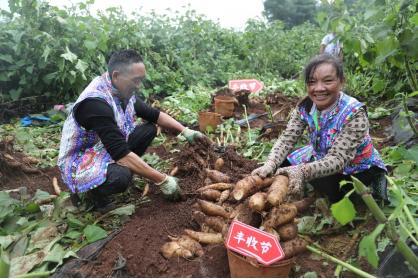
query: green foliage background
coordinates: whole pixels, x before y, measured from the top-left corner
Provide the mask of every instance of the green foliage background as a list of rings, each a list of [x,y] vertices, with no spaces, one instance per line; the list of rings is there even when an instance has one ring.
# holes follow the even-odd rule
[[[137,13],[128,18],[120,8],[112,8],[94,17],[88,10],[88,4],[80,4],[70,9],[62,10],[37,0],[9,0],[10,12],[1,11],[0,48],[0,63],[1,101],[9,101],[29,96],[48,94],[65,101],[74,99],[82,90],[92,77],[104,72],[107,58],[112,51],[125,48],[133,48],[139,50],[146,62],[148,73],[144,91],[145,95],[156,94],[167,95],[188,89],[192,86],[199,85],[211,87],[224,86],[230,78],[262,76],[268,79],[283,77],[290,77],[298,73],[308,58],[317,52],[321,33],[318,27],[306,24],[285,31],[283,25],[279,22],[270,24],[260,21],[251,21],[243,32],[222,28],[217,24],[191,11],[171,17],[164,15],[144,15]]]

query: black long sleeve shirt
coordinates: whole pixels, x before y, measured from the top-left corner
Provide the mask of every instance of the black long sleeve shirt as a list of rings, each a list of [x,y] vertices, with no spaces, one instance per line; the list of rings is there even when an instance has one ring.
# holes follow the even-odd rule
[[[113,111],[110,105],[104,100],[100,98],[87,98],[80,102],[74,109],[74,115],[75,119],[81,126],[87,130],[91,130],[97,133],[104,146],[112,158],[112,159],[116,161],[127,155],[130,151],[128,144],[120,129],[117,125]],[[137,116],[152,123],[157,123],[159,117],[160,111],[144,103],[140,98],[136,97],[136,101],[134,105],[135,111]],[[125,110],[127,104],[122,104],[122,108]]]

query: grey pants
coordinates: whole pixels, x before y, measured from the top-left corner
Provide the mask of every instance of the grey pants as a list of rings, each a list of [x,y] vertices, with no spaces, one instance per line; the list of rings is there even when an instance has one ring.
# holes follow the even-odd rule
[[[105,206],[109,201],[108,197],[111,195],[123,192],[127,189],[132,180],[133,173],[126,167],[114,163],[109,165],[107,171],[106,179],[104,183],[88,192],[88,197],[93,200],[96,206],[99,207]],[[134,152],[139,156],[142,156],[155,137],[157,132],[157,129],[155,125],[151,123],[148,123],[137,126],[129,136],[128,141],[129,149]]]

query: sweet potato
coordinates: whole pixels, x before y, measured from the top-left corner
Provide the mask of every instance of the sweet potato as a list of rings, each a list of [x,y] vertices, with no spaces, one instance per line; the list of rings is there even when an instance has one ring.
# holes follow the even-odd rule
[[[173,241],[165,243],[161,248],[161,251],[163,255],[166,259],[168,259],[174,256],[177,256],[185,258],[191,258],[193,257],[193,253],[190,251],[180,246],[177,242]]]
[[[276,206],[282,203],[285,199],[287,195],[288,191],[288,178],[285,176],[279,175],[275,177],[275,178],[267,193],[267,199],[269,203],[273,206]]]
[[[184,230],[187,235],[201,243],[208,244],[219,244],[223,242],[223,238],[221,233],[211,233],[197,232],[192,230],[186,229]]]
[[[298,230],[297,225],[293,223],[290,223],[279,226],[277,229],[278,234],[280,235],[280,239],[284,241],[292,240],[293,239],[297,236]]]
[[[279,207],[275,207],[271,210],[266,219],[264,223],[266,227],[273,227],[273,228],[290,222],[296,217],[297,213],[297,209],[294,205],[288,204],[284,204]]]
[[[264,210],[266,206],[267,198],[267,194],[263,192],[258,192],[250,197],[249,200],[249,206],[253,211],[260,212]]]
[[[221,192],[221,196],[219,197],[218,204],[220,204],[220,205],[229,198],[230,192],[230,190],[225,190]]]
[[[237,182],[232,192],[232,197],[237,201],[239,201],[260,190],[263,188],[263,179],[258,176],[249,176]]]
[[[204,253],[203,249],[199,242],[192,238],[187,235],[183,235],[179,238],[176,238],[170,237],[171,240],[176,242],[183,248],[193,253],[193,255],[200,256],[202,256]]]
[[[209,177],[212,181],[217,182],[222,182],[226,183],[230,182],[230,177],[227,175],[219,171],[215,170],[205,169],[208,178]]]
[[[230,213],[227,212],[223,207],[207,201],[202,200],[198,200],[200,207],[205,214],[212,216],[220,216],[225,218],[229,218],[230,217]]]
[[[201,192],[200,194],[202,198],[206,200],[215,201],[219,200],[220,196],[221,196],[221,192],[217,190],[209,189],[206,190]]]
[[[192,213],[192,217],[199,225],[203,226],[207,226],[214,230],[214,231],[222,233],[226,230],[227,230],[227,225],[223,218],[222,217],[212,216],[208,216],[203,213],[204,212],[199,211],[195,211]]]
[[[315,197],[314,196],[310,196],[310,197],[305,198],[299,201],[293,202],[291,204],[295,205],[299,213],[306,211],[309,207],[315,201]]]
[[[179,169],[178,165],[177,167],[176,165],[170,172],[170,176],[174,176],[178,173]]]
[[[202,187],[196,190],[199,191],[204,191],[210,189],[222,191],[225,190],[232,188],[234,185],[235,184],[227,183],[216,183],[208,185]]]
[[[267,187],[271,186],[274,180],[274,178],[272,177],[268,177],[264,179],[262,183],[263,183],[263,188],[266,187]]]
[[[220,171],[224,164],[224,160],[222,158],[218,158],[215,162],[215,164],[214,169],[218,171]]]
[[[301,238],[297,237],[299,238],[297,238],[281,243],[281,246],[285,255],[285,259],[287,259],[297,255],[305,251],[306,251],[307,242]]]

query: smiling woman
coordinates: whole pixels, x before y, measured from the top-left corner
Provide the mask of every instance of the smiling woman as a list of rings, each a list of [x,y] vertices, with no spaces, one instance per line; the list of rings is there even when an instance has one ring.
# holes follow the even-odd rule
[[[386,168],[378,152],[373,146],[369,132],[369,125],[365,105],[341,91],[344,81],[343,67],[338,59],[330,55],[325,54],[314,57],[305,68],[305,80],[308,96],[302,100],[292,114],[286,129],[275,144],[264,166],[254,170],[252,174],[264,177],[271,174],[289,176],[289,192],[299,198],[303,193],[303,183],[308,181],[317,190],[327,196],[333,204],[343,198],[346,190],[340,190],[339,182],[343,180],[351,180],[351,174],[373,189],[373,193],[380,198],[387,199],[385,174]],[[309,137],[309,144],[289,154],[307,127]]]

